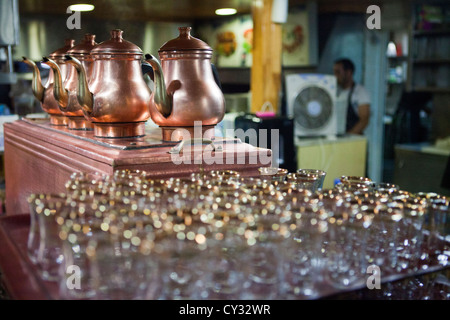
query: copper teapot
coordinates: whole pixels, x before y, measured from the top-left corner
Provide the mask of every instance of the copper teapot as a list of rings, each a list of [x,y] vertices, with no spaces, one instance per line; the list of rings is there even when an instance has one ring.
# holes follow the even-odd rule
[[[38,66],[32,61],[23,56],[23,62],[29,65],[33,69],[32,90],[34,95],[41,103],[42,109],[50,115],[50,125],[63,126],[67,125],[68,120],[61,111],[55,98],[53,93],[54,79],[54,75],[52,71],[49,74],[47,83],[43,86]],[[64,79],[67,75],[68,69],[64,59],[64,57],[68,50],[75,46],[75,40],[66,38],[64,47],[58,49],[50,54],[49,57],[60,65],[60,73]]]
[[[145,135],[145,123],[150,116],[149,110],[150,90],[145,82],[141,68],[141,62],[143,54],[141,48],[122,38],[123,30],[116,29],[111,31],[111,39],[98,44],[90,53],[93,59],[93,65],[92,74],[89,80],[86,68],[74,55],[66,55],[66,61],[74,66],[78,75],[77,94],[78,102],[86,119],[94,124],[94,136],[105,138],[137,137]]]
[[[153,67],[155,88],[151,95],[150,112],[152,120],[162,128],[162,138],[166,141],[175,141],[184,140],[186,130],[193,139],[195,121],[201,121],[203,138],[213,138],[215,125],[222,120],[225,112],[225,102],[223,94],[214,78],[211,64],[212,50],[205,42],[190,35],[191,27],[180,27],[178,37],[165,43],[158,51],[161,63],[154,57],[148,54],[146,56],[146,61]]]
[[[70,64],[68,69],[66,79],[63,79],[59,66],[56,62],[48,58],[44,58],[44,62],[52,68],[54,76],[54,84],[53,89],[54,96],[58,103],[60,109],[64,115],[68,117],[68,126],[69,130],[92,130],[93,126],[84,116],[83,112],[77,98],[78,76],[75,68]],[[91,34],[85,34],[83,41],[66,52],[68,54],[74,56],[81,62],[86,71],[87,78],[90,79],[92,71],[93,60],[90,54],[91,50],[98,44],[95,41],[95,35]]]

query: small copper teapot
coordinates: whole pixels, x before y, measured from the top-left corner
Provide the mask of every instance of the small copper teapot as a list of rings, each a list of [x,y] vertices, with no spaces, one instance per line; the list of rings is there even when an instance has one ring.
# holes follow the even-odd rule
[[[145,122],[149,119],[150,90],[145,82],[141,68],[142,50],[134,44],[122,38],[123,30],[116,29],[111,31],[111,39],[103,42],[94,47],[90,53],[93,59],[93,67],[90,81],[86,69],[80,61],[72,55],[66,55],[66,61],[75,66],[78,75],[77,96],[78,102],[87,120],[92,122],[94,126],[94,136],[105,138],[137,137],[145,135]]]
[[[205,42],[190,35],[191,27],[179,27],[179,37],[166,42],[159,50],[160,64],[156,58],[147,53],[146,60],[153,68],[155,89],[151,96],[150,111],[152,120],[162,128],[162,138],[166,141],[178,141],[185,138],[184,132],[188,131],[190,136],[194,138],[194,122],[201,121],[203,138],[213,138],[214,126],[222,120],[225,112],[225,102],[223,94],[214,78],[211,64],[212,50]]]
[[[54,79],[54,74],[51,70],[48,77],[47,83],[43,86],[38,66],[32,61],[23,56],[23,62],[29,65],[33,69],[32,90],[34,95],[41,103],[42,109],[50,115],[50,124],[57,126],[67,126],[68,120],[61,111],[55,98],[53,93]],[[75,40],[71,39],[66,39],[63,47],[56,50],[49,55],[50,58],[60,65],[60,69],[61,77],[66,78],[68,70],[64,57],[68,50],[75,46]]]
[[[69,130],[92,130],[93,126],[91,122],[87,121],[79,104],[77,98],[78,76],[75,68],[69,63],[66,78],[64,79],[58,64],[54,61],[44,57],[44,62],[52,68],[54,76],[54,96],[57,101],[61,111],[68,119],[68,126]],[[81,62],[86,71],[87,78],[90,79],[92,72],[93,60],[90,54],[91,50],[98,44],[95,41],[95,35],[91,34],[85,34],[83,41],[66,52],[68,54],[74,56]]]

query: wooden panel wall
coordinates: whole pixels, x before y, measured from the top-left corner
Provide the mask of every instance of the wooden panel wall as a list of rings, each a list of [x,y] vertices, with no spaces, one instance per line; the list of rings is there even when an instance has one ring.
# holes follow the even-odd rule
[[[260,111],[264,103],[269,102],[273,105],[274,109],[278,111],[279,105],[279,94],[281,86],[281,63],[282,41],[282,26],[272,22],[271,18],[272,4],[273,0],[254,0],[252,4],[253,28],[253,61],[251,71],[251,87],[252,97],[251,112]]]

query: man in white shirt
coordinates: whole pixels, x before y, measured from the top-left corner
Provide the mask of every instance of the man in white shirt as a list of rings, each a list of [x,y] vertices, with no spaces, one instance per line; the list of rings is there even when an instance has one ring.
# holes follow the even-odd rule
[[[365,128],[368,126],[370,117],[370,97],[368,92],[361,84],[356,84],[353,78],[355,68],[353,62],[347,58],[342,58],[335,61],[333,68],[334,74],[336,78],[338,86],[337,101],[346,104],[346,133],[353,134],[363,134]]]

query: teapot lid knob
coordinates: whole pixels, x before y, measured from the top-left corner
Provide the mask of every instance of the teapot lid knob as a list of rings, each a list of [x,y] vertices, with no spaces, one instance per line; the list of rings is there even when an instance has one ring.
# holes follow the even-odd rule
[[[64,41],[64,45],[68,47],[73,47],[75,44],[75,40],[73,39],[65,39]]]
[[[111,39],[102,42],[92,49],[91,55],[100,54],[98,53],[130,54],[135,55],[137,54],[142,55],[142,50],[136,45],[122,38],[123,32],[121,29],[114,29],[110,31]]]
[[[96,35],[88,33],[86,33],[84,37],[84,41],[87,43],[94,43],[95,41]]]
[[[180,34],[180,38],[187,38],[189,39],[191,35],[190,34],[192,28],[190,27],[179,27],[178,29]]]
[[[63,59],[66,54],[67,54],[68,50],[69,50],[75,46],[75,40],[73,39],[65,39],[64,42],[64,47],[60,48],[53,52],[49,54],[49,57],[54,60],[57,60],[61,58]]]
[[[212,51],[211,47],[201,40],[194,37],[190,34],[192,28],[187,26],[183,26],[178,28],[179,32],[179,36],[177,38],[167,41],[159,50],[159,52],[168,51],[188,51],[193,50]]]
[[[123,31],[119,29],[114,29],[109,33],[111,34],[111,38],[113,39],[122,40],[122,37]]]
[[[68,49],[67,54],[74,54],[76,58],[81,59],[81,55],[86,55],[90,54],[91,50],[98,44],[95,41],[96,35],[88,33],[87,32],[84,36],[83,40],[79,45],[75,46],[69,50]]]

